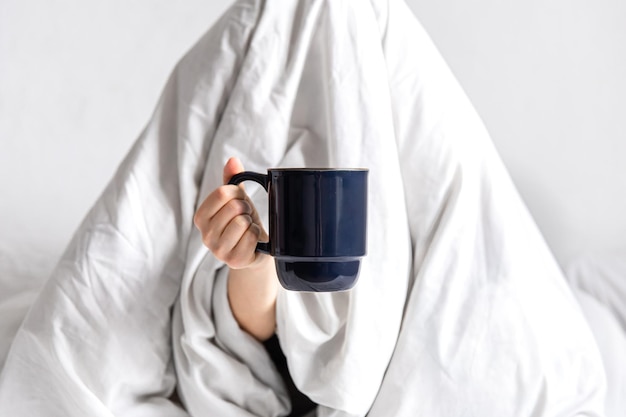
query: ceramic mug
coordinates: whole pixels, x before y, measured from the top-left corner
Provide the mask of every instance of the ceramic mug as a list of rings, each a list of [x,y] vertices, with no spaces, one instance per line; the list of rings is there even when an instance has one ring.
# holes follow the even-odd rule
[[[255,181],[264,187],[269,196],[269,242],[258,242],[257,251],[269,254],[274,257],[279,281],[287,290],[321,292],[340,291],[352,288],[357,281],[361,258],[366,254],[367,238],[367,169],[333,169],[282,168],[268,170],[267,174],[245,171],[232,177],[228,184],[238,184],[247,180]]]

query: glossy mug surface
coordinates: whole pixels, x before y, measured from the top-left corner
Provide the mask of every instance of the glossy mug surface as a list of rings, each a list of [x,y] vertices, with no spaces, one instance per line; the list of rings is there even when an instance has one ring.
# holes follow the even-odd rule
[[[268,169],[267,174],[243,172],[232,177],[229,184],[238,184],[249,179],[258,183],[267,190],[269,197],[269,242],[259,242],[256,250],[272,255],[275,259],[278,278],[282,286],[288,290],[322,292],[347,290],[354,286],[358,277],[361,258],[366,254],[367,238],[367,169],[312,169],[304,168],[284,169]]]

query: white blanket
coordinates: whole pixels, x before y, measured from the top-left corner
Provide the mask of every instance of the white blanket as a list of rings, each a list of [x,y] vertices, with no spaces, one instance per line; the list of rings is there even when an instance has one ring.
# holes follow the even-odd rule
[[[287,414],[290,406],[285,386],[262,345],[237,327],[226,298],[227,269],[204,248],[191,220],[197,206],[221,181],[221,169],[228,156],[239,156],[249,171],[284,166],[333,167],[366,167],[370,168],[369,242],[358,285],[349,292],[326,294],[279,292],[276,330],[296,386],[319,405],[316,416],[601,416],[603,407],[604,375],[599,354],[579,309],[551,255],[511,183],[480,120],[424,31],[401,0],[352,0],[238,1],[177,65],[168,83],[152,119],[81,226],[18,332],[0,378],[0,416],[277,416]],[[252,196],[261,212],[266,212],[266,196],[257,189]],[[176,387],[187,411],[167,399]]]
[[[607,378],[607,384],[606,413],[607,417],[623,417],[626,410],[626,358],[624,354],[626,350],[626,309],[625,305],[626,295],[626,253],[622,252],[606,253],[602,255],[588,255],[580,257],[570,264],[567,269],[567,278],[580,304],[593,332],[601,353]]]

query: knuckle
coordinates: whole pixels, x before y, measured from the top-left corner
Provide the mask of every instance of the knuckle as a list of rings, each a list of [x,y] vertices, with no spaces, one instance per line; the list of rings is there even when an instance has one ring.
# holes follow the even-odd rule
[[[219,247],[219,241],[212,230],[207,230],[204,235],[205,243],[209,249],[214,250]]]
[[[201,229],[199,228],[200,229],[201,237],[203,244],[210,249],[211,249],[211,231],[206,229],[206,228]]]
[[[254,234],[254,238],[258,240],[262,233],[262,229],[258,224],[254,223],[253,223],[251,227],[252,234],[253,232]]]
[[[194,213],[193,222],[194,224],[199,230],[202,222],[202,218],[200,212],[201,211],[196,211],[195,215]]]
[[[228,187],[226,186],[219,186],[216,190],[216,195],[220,197],[222,197],[228,195]]]
[[[252,224],[248,229],[245,234],[243,238],[248,246],[252,246],[253,248],[255,247],[257,242],[258,242],[259,235],[260,235],[258,226],[256,224]]]
[[[246,230],[250,228],[252,223],[252,219],[249,215],[245,214],[243,214],[236,216],[233,220],[233,221],[237,228],[241,230],[241,229]]]
[[[234,268],[243,268],[249,266],[253,261],[255,256],[254,254],[257,240],[254,233],[247,230],[242,237],[238,245],[232,250],[228,265]]]
[[[211,249],[211,243],[206,234],[203,234],[202,237],[202,241],[204,245],[205,246],[210,249]]]
[[[211,228],[208,228],[203,231],[202,236],[202,240],[205,246],[213,252],[220,249],[220,237],[219,233],[215,230]]]
[[[227,199],[231,198],[231,194],[230,190],[228,186],[220,186],[214,191],[216,199],[219,201],[223,201]]]
[[[236,215],[245,214],[250,214],[250,208],[246,201],[239,199],[233,199],[229,201],[227,205],[229,209],[232,213]]]
[[[227,264],[232,267],[240,267],[241,262],[235,252],[231,251],[229,252],[224,254],[222,261],[223,261]]]
[[[211,237],[207,235],[203,235],[203,240],[202,238],[203,243],[211,252],[215,253],[218,248],[214,241]]]
[[[217,247],[213,248],[212,252],[216,258],[227,263],[228,263],[230,256],[231,256],[229,252],[225,251],[223,247]]]
[[[225,206],[228,211],[233,215],[236,215],[241,214],[242,210],[241,209],[241,205],[237,199],[231,199],[231,200],[227,202]]]

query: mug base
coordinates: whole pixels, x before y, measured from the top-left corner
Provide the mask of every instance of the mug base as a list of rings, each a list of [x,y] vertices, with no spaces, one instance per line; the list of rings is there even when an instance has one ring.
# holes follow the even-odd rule
[[[320,259],[312,260],[305,258],[294,258],[287,260],[275,259],[278,278],[280,283],[285,289],[293,291],[320,292],[332,292],[349,290],[355,285],[358,278],[360,266],[360,259],[356,258],[332,260],[332,258],[322,260]]]

